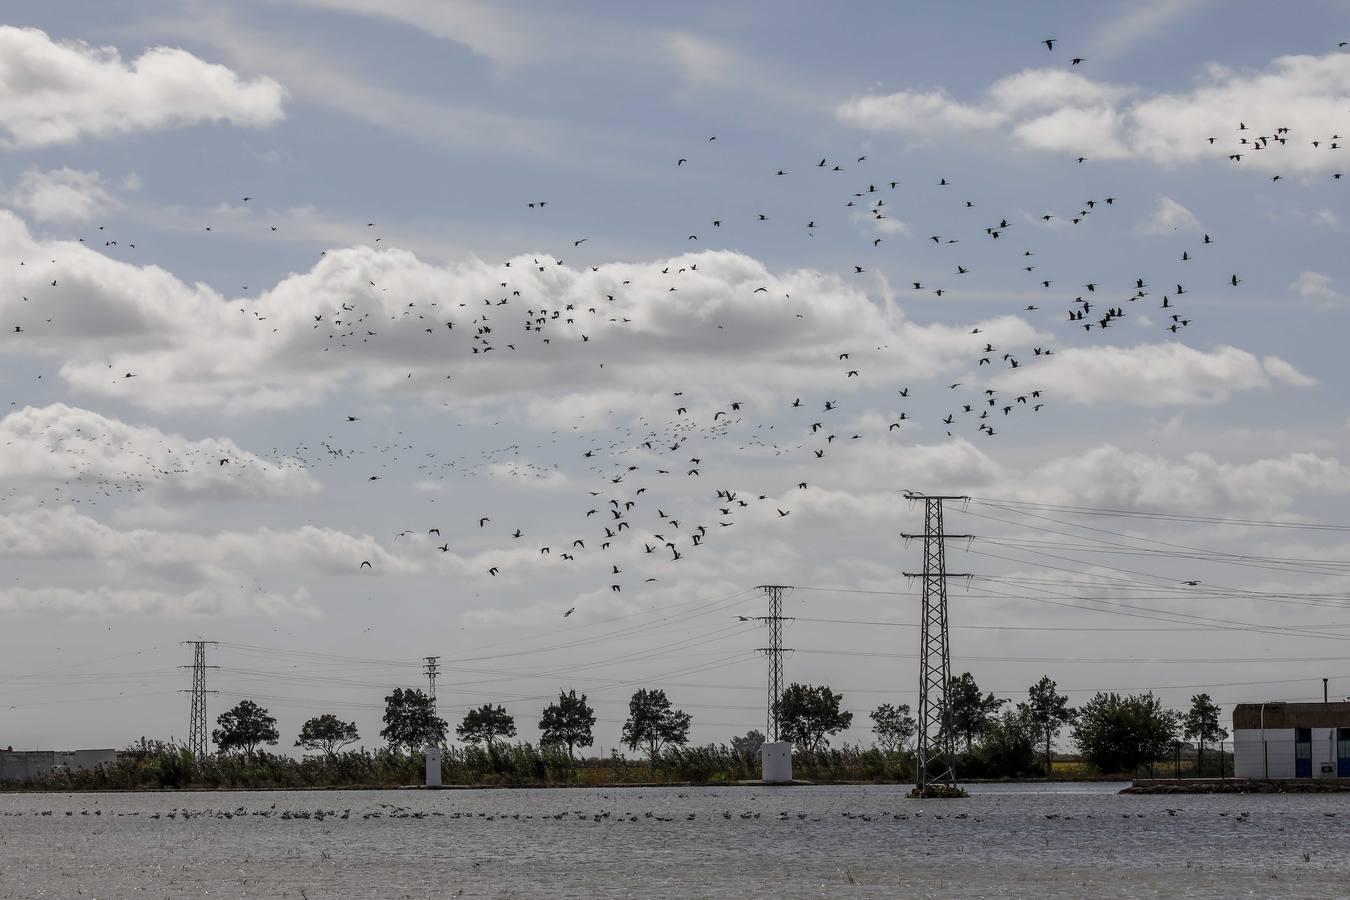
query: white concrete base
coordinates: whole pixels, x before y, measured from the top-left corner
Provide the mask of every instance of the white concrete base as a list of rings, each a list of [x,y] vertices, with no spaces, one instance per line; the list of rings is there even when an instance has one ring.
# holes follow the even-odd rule
[[[772,783],[787,784],[793,782],[792,767],[792,744],[788,742],[767,742],[762,745],[761,751],[762,767],[762,780],[766,783]]]
[[[425,786],[430,787],[440,787],[442,783],[441,774],[442,752],[441,748],[437,746],[429,746],[425,753],[426,766],[425,771]]]

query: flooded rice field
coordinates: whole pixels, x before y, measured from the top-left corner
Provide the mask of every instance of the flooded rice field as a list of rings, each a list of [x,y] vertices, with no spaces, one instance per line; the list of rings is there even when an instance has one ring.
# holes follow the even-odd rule
[[[684,897],[1103,896],[1119,897],[1346,896],[1350,891],[1350,804],[1345,795],[1239,796],[1121,796],[1117,785],[975,786],[968,801],[911,801],[899,786],[678,788],[340,792],[215,792],[128,794],[0,794],[0,898],[200,898]]]

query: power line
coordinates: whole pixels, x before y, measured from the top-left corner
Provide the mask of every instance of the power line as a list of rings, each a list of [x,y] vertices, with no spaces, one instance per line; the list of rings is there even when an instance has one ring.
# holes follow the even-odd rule
[[[1339,532],[1350,531],[1350,525],[1309,522],[1281,522],[1277,521],[1141,511],[1041,503],[1006,499],[969,497],[970,502],[1002,508],[1013,507],[1022,507],[1096,516],[1145,519],[1205,524],[1231,525],[1253,527],[1334,531]]]

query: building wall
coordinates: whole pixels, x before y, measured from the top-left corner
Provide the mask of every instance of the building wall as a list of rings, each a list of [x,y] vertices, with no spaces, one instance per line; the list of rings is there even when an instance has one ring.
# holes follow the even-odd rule
[[[1311,733],[1311,772],[1313,778],[1336,778],[1337,766],[1335,736],[1336,728],[1312,728]]]
[[[1233,732],[1234,750],[1234,776],[1240,778],[1295,778],[1295,760],[1294,729],[1278,729],[1268,728],[1263,731],[1259,729],[1238,729]],[[1265,746],[1263,751],[1263,733]]]
[[[0,781],[18,781],[29,780],[51,774],[58,765],[73,770],[91,769],[106,763],[110,764],[116,761],[116,751],[111,749],[60,751],[0,751]]]
[[[1233,730],[1263,728],[1267,729],[1304,727],[1309,728],[1350,727],[1350,702],[1316,703],[1299,703],[1268,702],[1237,704],[1233,713]]]
[[[1234,776],[1240,778],[1256,778],[1291,779],[1296,777],[1295,754],[1295,728],[1238,729],[1233,732],[1234,744]],[[1311,728],[1311,778],[1337,777],[1336,728]]]
[[[9,781],[17,781],[28,780],[49,773],[56,762],[55,753],[51,751],[2,751],[0,755],[0,780]]]

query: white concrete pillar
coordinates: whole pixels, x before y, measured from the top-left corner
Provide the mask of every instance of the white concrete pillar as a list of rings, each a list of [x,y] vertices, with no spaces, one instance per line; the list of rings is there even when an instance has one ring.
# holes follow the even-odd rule
[[[425,755],[426,764],[425,771],[425,786],[430,787],[439,787],[442,783],[441,774],[442,752],[440,746],[428,746]]]
[[[788,742],[767,742],[762,745],[761,751],[762,767],[762,779],[765,783],[776,784],[787,784],[792,782],[792,744]]]

